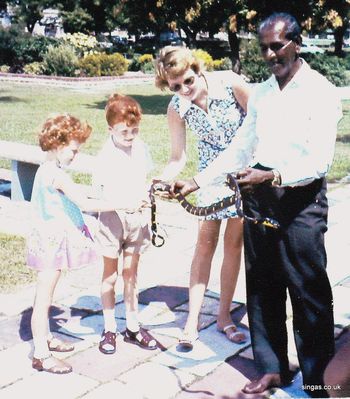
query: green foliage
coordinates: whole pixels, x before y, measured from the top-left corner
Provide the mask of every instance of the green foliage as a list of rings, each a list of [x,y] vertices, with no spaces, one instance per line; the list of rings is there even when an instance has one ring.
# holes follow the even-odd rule
[[[153,74],[155,72],[155,68],[154,63],[153,61],[149,61],[141,64],[141,71],[144,73]]]
[[[140,71],[141,69],[141,65],[139,61],[140,56],[141,55],[136,53],[131,57],[133,58],[129,61],[128,68],[129,71]]]
[[[45,74],[59,76],[65,76],[70,77],[75,76],[78,66],[79,61],[74,49],[70,46],[63,44],[56,48],[52,46],[49,47],[47,53],[45,54],[43,63],[44,67]]]
[[[213,69],[216,70],[231,70],[232,68],[232,64],[231,60],[227,57],[223,57],[225,58],[218,59],[213,61]]]
[[[17,42],[15,51],[17,60],[21,65],[24,64],[43,61],[43,58],[49,47],[50,46],[54,47],[58,45],[58,41],[56,39],[50,38],[43,36],[37,36],[25,35]]]
[[[346,62],[345,60],[335,56],[331,56],[326,53],[324,54],[312,54],[308,55],[307,59],[311,67],[319,72],[323,75],[330,81],[337,86],[346,86],[349,82],[346,72]]]
[[[248,78],[251,83],[261,82],[267,79],[271,74],[267,66],[260,53],[260,49],[258,43],[255,39],[251,41],[242,41],[241,48],[241,54],[242,74]]]
[[[214,68],[214,64],[212,56],[206,51],[201,49],[197,49],[192,51],[194,52],[193,53],[196,58],[204,65],[205,70],[210,71],[212,71]]]
[[[27,64],[23,67],[23,71],[25,74],[29,74],[38,75],[43,74],[45,69],[44,68],[44,64],[40,62],[34,62]]]
[[[119,53],[111,54],[111,55],[104,53],[95,54],[89,55],[80,60],[79,67],[82,74],[86,76],[116,76],[123,75],[127,71],[128,67],[128,61]]]
[[[67,11],[66,7],[61,13],[63,24],[64,31],[69,33],[80,32],[87,33],[92,30],[93,22],[93,16],[89,14],[86,10],[78,6],[77,2],[73,2],[74,6],[73,10]]]
[[[22,70],[24,64],[35,62],[41,62],[50,45],[57,45],[58,40],[41,36],[32,36],[29,34],[24,32],[22,27],[17,25],[13,25],[7,29],[0,28],[0,64],[6,64],[11,66],[11,71],[15,72]]]
[[[137,58],[137,67],[144,73],[150,73],[150,74],[154,73],[155,69],[154,64],[154,59],[152,54],[143,54]]]

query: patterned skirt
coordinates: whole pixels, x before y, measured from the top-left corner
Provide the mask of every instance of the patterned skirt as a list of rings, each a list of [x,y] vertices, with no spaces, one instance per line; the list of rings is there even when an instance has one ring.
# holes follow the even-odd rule
[[[100,258],[97,253],[94,242],[87,226],[85,226],[81,229],[69,224],[63,227],[56,221],[37,222],[31,230],[27,238],[27,246],[26,255],[28,267],[37,270],[56,270],[78,268],[96,263]]]

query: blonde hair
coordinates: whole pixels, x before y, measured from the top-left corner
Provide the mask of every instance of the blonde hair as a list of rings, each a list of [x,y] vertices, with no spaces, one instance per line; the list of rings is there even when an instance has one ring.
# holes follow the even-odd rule
[[[191,50],[182,47],[170,46],[166,46],[160,50],[159,55],[156,60],[155,65],[155,85],[162,90],[168,87],[168,78],[176,78],[182,75],[189,69],[192,69],[198,75],[201,71],[201,64],[199,60],[195,57]]]
[[[83,143],[87,140],[91,133],[92,129],[88,124],[82,122],[77,118],[68,114],[61,114],[54,117],[50,117],[45,121],[39,134],[39,145],[43,151],[50,151],[69,144],[72,140],[76,140],[79,143]]]
[[[120,122],[125,122],[128,127],[138,125],[140,122],[142,114],[142,110],[140,104],[133,98],[129,96],[118,94],[117,93],[110,96],[107,102],[105,109],[106,114],[106,118],[108,125],[112,127],[116,124]]]

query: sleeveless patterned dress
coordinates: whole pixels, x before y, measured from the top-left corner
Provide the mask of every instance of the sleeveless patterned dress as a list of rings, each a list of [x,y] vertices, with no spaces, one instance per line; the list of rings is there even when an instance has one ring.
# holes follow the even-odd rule
[[[208,112],[206,112],[191,102],[183,98],[178,95],[174,95],[170,104],[185,122],[188,128],[198,136],[198,143],[199,163],[198,168],[200,172],[207,167],[234,139],[237,130],[243,121],[245,114],[234,96],[232,88],[232,80],[225,78],[225,76],[230,76],[225,72],[213,72],[204,74],[208,85],[208,103],[207,101]],[[222,183],[219,185],[214,183],[205,187],[198,192],[198,205],[203,206],[209,205],[231,195],[232,191]],[[237,217],[236,207],[232,206],[209,216],[203,217],[204,220],[219,220],[228,218]]]
[[[27,263],[28,267],[38,270],[60,270],[64,268],[78,268],[96,262],[98,258],[94,247],[94,243],[88,227],[85,223],[83,216],[79,208],[63,193],[53,187],[50,183],[60,174],[66,173],[56,166],[54,162],[47,162],[39,167],[35,179],[31,202],[33,211],[32,222],[32,227],[27,238]]]

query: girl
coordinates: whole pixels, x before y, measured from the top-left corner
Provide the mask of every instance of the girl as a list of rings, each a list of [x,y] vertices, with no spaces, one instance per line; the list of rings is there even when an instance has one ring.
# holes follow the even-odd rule
[[[32,362],[32,367],[37,370],[60,374],[72,372],[72,367],[67,363],[52,356],[50,352],[69,352],[75,348],[71,345],[60,341],[52,336],[49,330],[48,314],[55,288],[63,268],[79,267],[96,261],[97,257],[94,249],[91,235],[78,207],[86,211],[112,210],[112,206],[106,202],[87,198],[64,170],[73,160],[80,147],[87,139],[91,132],[91,127],[80,122],[77,118],[66,114],[47,119],[39,136],[39,142],[42,150],[47,152],[47,159],[39,168],[35,178],[31,202],[33,207],[34,219],[33,227],[27,241],[27,263],[29,267],[38,271],[37,286],[31,323],[34,345],[34,354]]]

